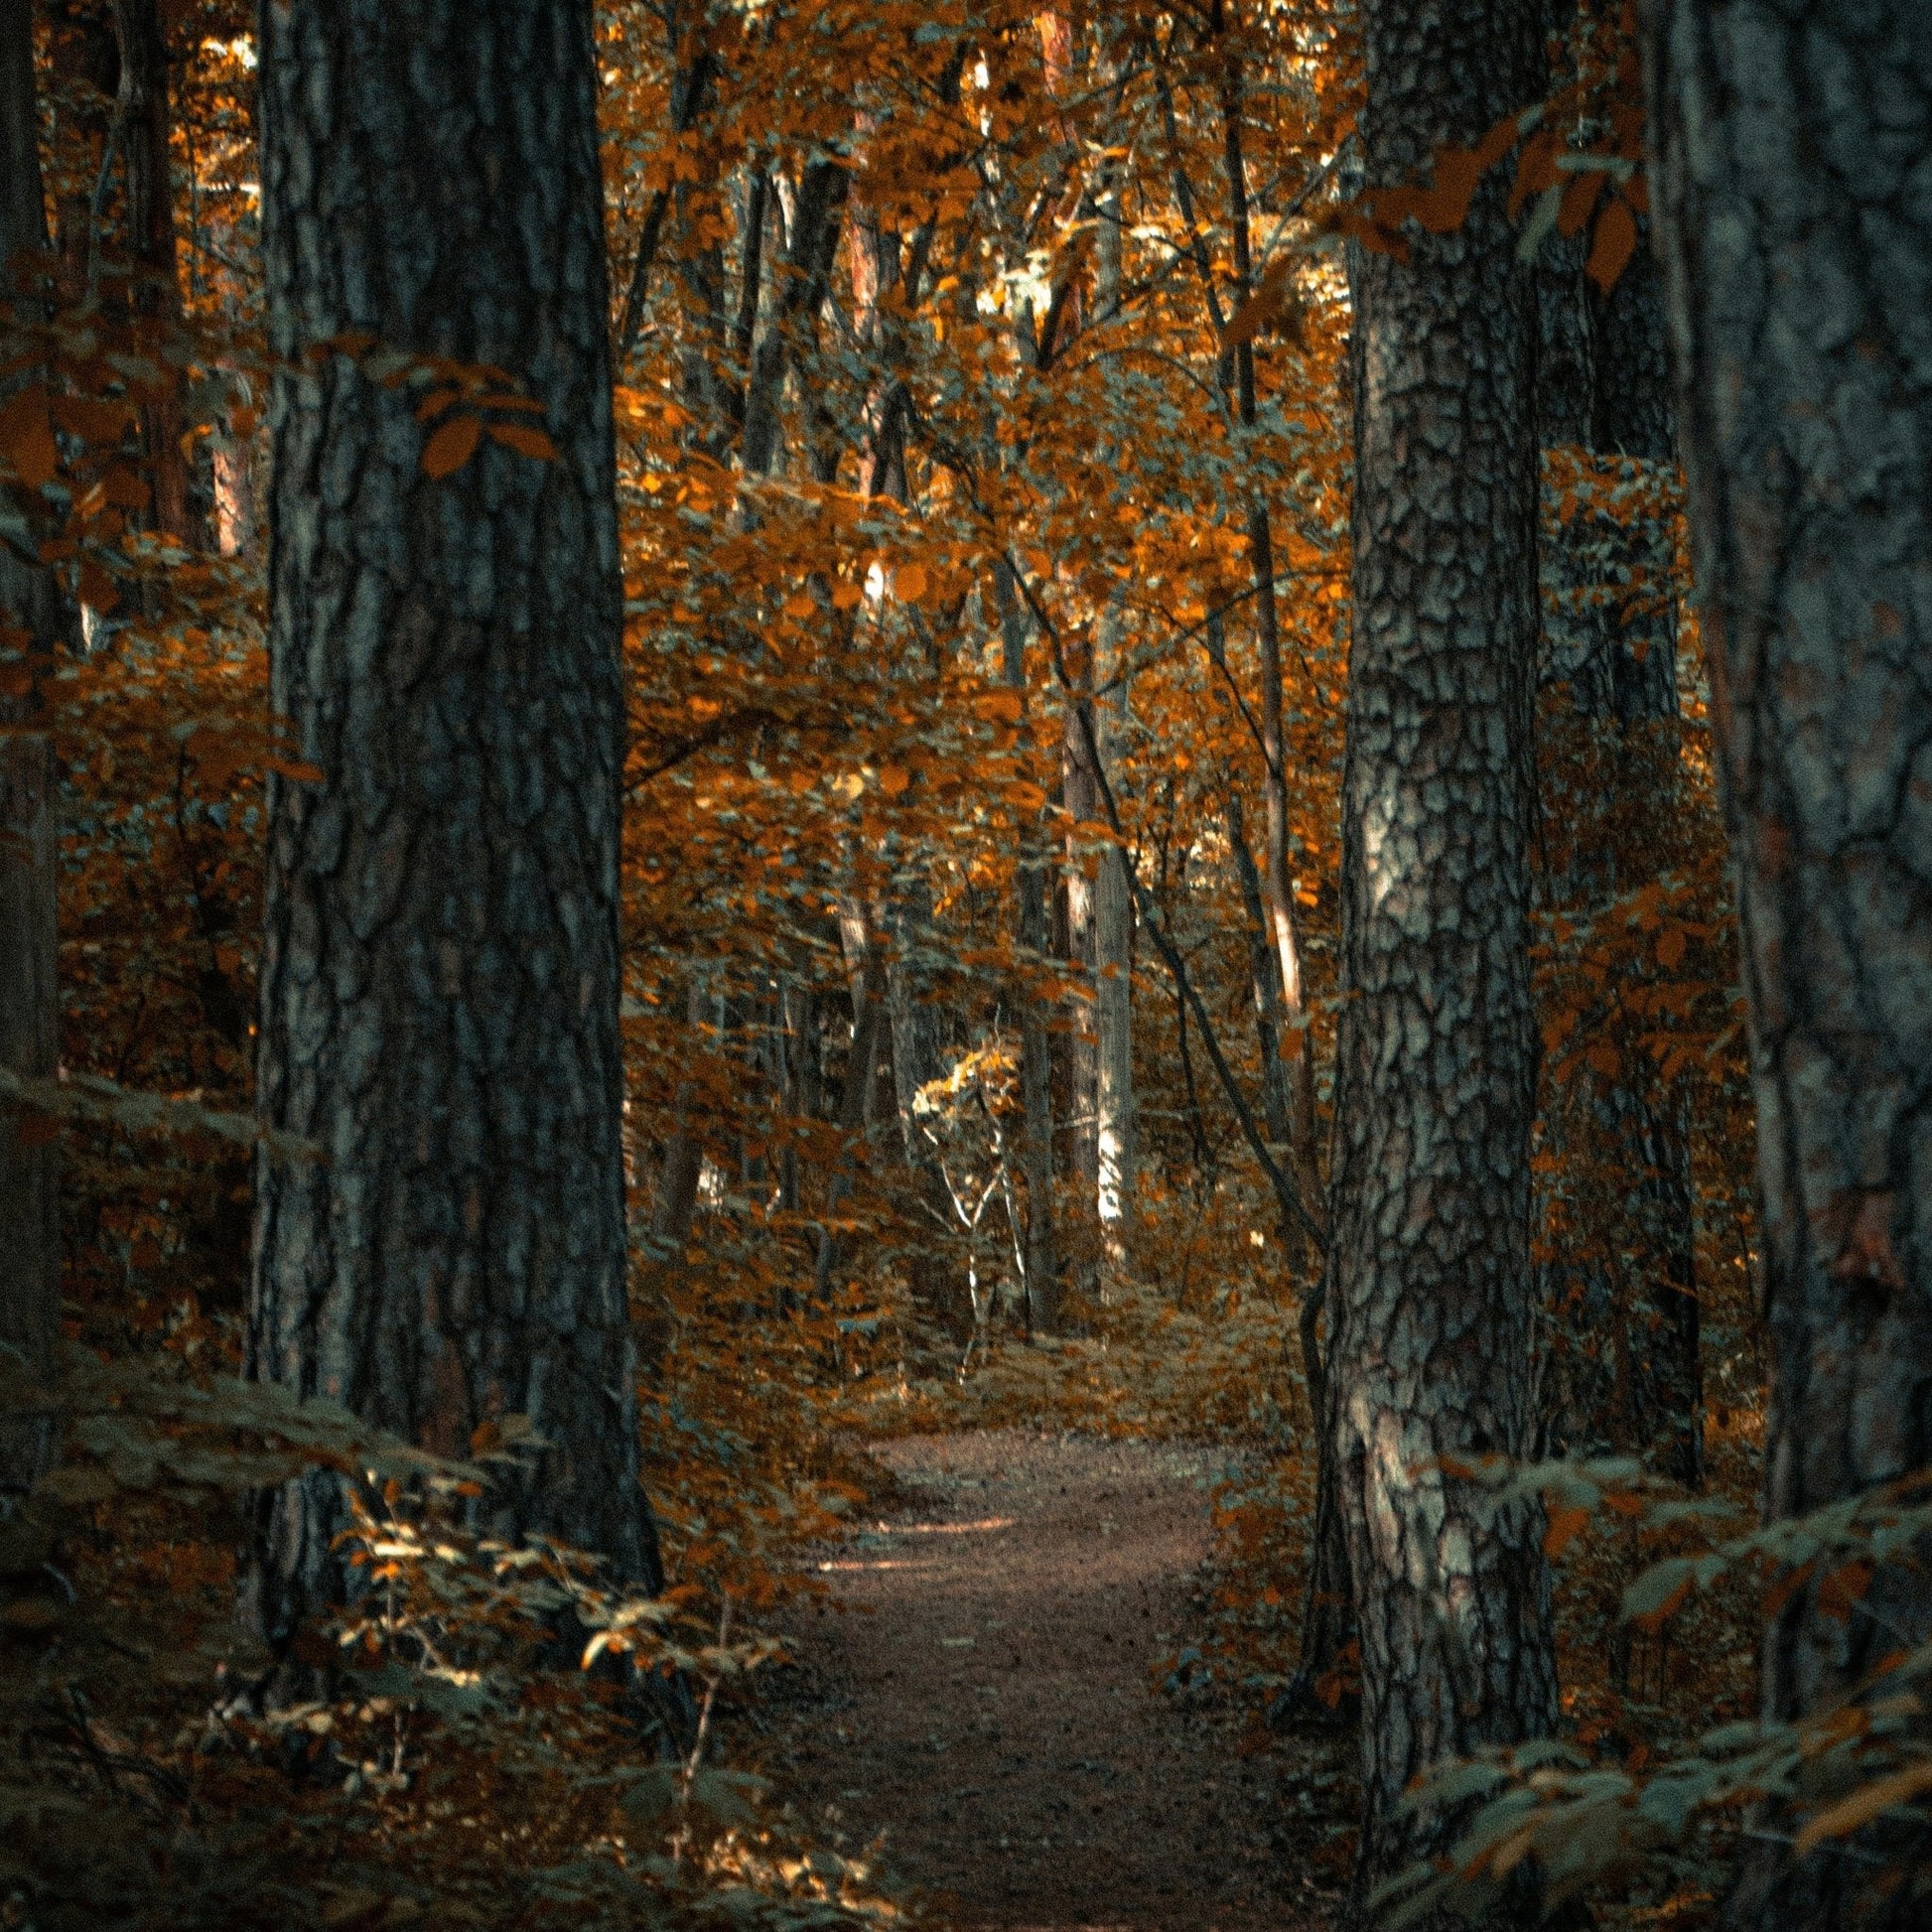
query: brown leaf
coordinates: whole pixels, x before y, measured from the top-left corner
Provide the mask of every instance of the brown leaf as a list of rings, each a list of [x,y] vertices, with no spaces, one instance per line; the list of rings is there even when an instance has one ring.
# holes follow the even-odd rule
[[[523,424],[491,422],[487,431],[493,440],[522,455],[539,461],[556,461],[559,453],[547,432],[538,427]]]
[[[1635,217],[1626,204],[1619,198],[1610,200],[1598,219],[1591,251],[1586,271],[1605,294],[1613,287],[1634,254],[1637,238]]]
[[[1932,1759],[1920,1759],[1858,1788],[1851,1795],[1815,1814],[1796,1836],[1793,1850],[1802,1856],[1827,1839],[1846,1837],[1894,1808],[1932,1788]]]
[[[1553,1560],[1560,1558],[1571,1542],[1588,1520],[1589,1512],[1586,1506],[1574,1505],[1555,1510],[1551,1513],[1543,1545],[1545,1555]]]
[[[59,458],[48,411],[47,393],[38,383],[13,396],[0,411],[0,449],[11,462],[22,483],[30,490],[38,490],[56,475]]]
[[[480,443],[483,425],[475,415],[459,415],[445,422],[429,440],[422,457],[422,468],[431,478],[440,480],[448,477],[470,460]]]

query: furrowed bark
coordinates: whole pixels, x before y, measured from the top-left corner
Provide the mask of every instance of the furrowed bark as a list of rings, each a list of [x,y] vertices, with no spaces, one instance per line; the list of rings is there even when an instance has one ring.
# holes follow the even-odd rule
[[[263,10],[260,61],[266,273],[272,347],[292,365],[275,386],[270,506],[271,700],[320,775],[271,777],[258,1074],[262,1121],[320,1143],[323,1164],[260,1166],[247,1373],[337,1401],[435,1449],[464,1454],[478,1426],[501,1414],[526,1414],[548,1447],[477,1506],[497,1533],[545,1532],[604,1555],[619,1582],[662,1586],[652,1521],[638,1481],[635,1359],[627,1311],[619,1009],[619,806],[624,726],[605,242],[590,9],[567,0],[293,0]],[[485,438],[454,475],[428,477],[414,388],[383,386],[346,352],[307,353],[353,330],[401,350],[502,367],[536,399],[559,455],[542,462]],[[253,1607],[277,1646],[346,1583],[329,1543],[344,1517],[340,1478],[320,1475],[263,1498]]]
[[[1485,1488],[1460,1471],[1480,1456],[1519,1453],[1529,1444],[1529,1143],[1536,1055],[1527,956],[1532,703],[1537,627],[1533,288],[1515,259],[1502,180],[1490,178],[1454,233],[1405,232],[1406,256],[1364,252],[1355,278],[1356,397],[1353,622],[1342,811],[1342,1004],[1327,1276],[1326,1426],[1346,1536],[1361,1648],[1364,1817],[1350,1913],[1363,1922],[1373,1885],[1444,1848],[1454,1822],[1400,1811],[1404,1788],[1429,1765],[1485,1743],[1550,1734],[1557,1722],[1557,1685],[1540,1509],[1488,1510]],[[1361,140],[1370,189],[1416,180],[1446,145],[1472,147],[1498,118],[1541,93],[1540,9],[1530,0],[1371,0],[1363,14],[1368,95]],[[1528,1886],[1504,1913],[1533,1918]]]
[[[1785,8],[1764,0],[1651,0],[1646,19],[1653,185],[1711,680],[1715,744],[1732,852],[1758,1121],[1760,1283],[1772,1356],[1764,1511],[1777,1521],[1864,1492],[1932,1463],[1932,690],[1928,572],[1932,570],[1932,347],[1926,336],[1932,248],[1922,185],[1932,174],[1932,97],[1925,8],[1906,0]],[[1924,1826],[1903,1817],[1792,1861],[1790,1808],[1769,1802],[1744,1841],[1726,1915],[1734,1927],[1909,1925],[1923,1913],[1923,1893],[1908,1879],[1885,1897],[1871,1879],[1925,1859]],[[1932,1636],[1932,1589],[1920,1550],[1881,1565],[1849,1616],[1822,1602],[1817,1579],[1791,1591],[1761,1640],[1763,1715],[1786,1721],[1836,1706],[1884,1655]]]

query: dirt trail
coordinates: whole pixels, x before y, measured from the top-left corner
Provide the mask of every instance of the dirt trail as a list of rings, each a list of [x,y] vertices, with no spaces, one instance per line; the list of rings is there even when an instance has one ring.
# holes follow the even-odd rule
[[[903,1487],[900,1509],[828,1557],[824,1571],[849,1611],[816,1606],[793,1615],[805,1694],[783,1718],[787,1781],[851,1847],[877,1843],[897,1877],[941,1898],[960,1925],[1007,1928],[1135,1928],[1135,1932],[1317,1925],[1316,1894],[1270,1848],[1275,1806],[1266,1759],[1237,1755],[1238,1720],[1226,1711],[1185,1711],[1153,1690],[1149,1665],[1199,1626],[1190,1587],[1208,1543],[1207,1459],[1185,1449],[1000,1432],[908,1440],[881,1451]]]

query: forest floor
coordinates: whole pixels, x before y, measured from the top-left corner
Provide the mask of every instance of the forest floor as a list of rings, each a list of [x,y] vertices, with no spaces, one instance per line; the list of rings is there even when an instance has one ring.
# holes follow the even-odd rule
[[[776,1758],[795,1801],[809,1800],[815,1828],[852,1853],[870,1848],[891,1877],[911,1885],[957,1926],[994,1928],[1134,1928],[1134,1932],[1318,1927],[1337,1900],[1282,1832],[1281,1781],[1296,1774],[1298,1747],[1262,1741],[1227,1703],[1178,1698],[1162,1690],[1162,1666],[1201,1623],[1198,1571],[1210,1548],[1209,1454],[1173,1445],[1050,1436],[1008,1430],[904,1439],[876,1449],[897,1485],[886,1512],[818,1563],[831,1597],[793,1611],[790,1689],[775,1701]]]

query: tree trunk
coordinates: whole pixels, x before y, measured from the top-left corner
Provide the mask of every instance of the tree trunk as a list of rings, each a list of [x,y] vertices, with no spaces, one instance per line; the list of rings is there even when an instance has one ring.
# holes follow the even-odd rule
[[[341,352],[277,379],[270,501],[271,698],[320,775],[271,777],[257,1098],[264,1122],[320,1142],[326,1164],[259,1166],[248,1373],[337,1401],[437,1450],[462,1453],[491,1417],[526,1414],[547,1449],[478,1505],[498,1534],[539,1530],[604,1555],[620,1582],[661,1586],[652,1520],[639,1485],[635,1360],[627,1312],[619,1016],[619,806],[624,712],[604,231],[590,8],[560,0],[293,0],[263,10],[260,61],[266,281],[273,351],[299,365],[311,346],[353,330],[410,352],[496,364],[526,384],[560,455],[542,462],[487,439],[451,477],[427,476],[413,388],[385,386]],[[344,1514],[339,1478],[320,1475],[264,1498],[255,1605],[265,1636],[285,1644],[305,1611],[344,1588],[329,1540]]]
[[[1255,593],[1255,632],[1260,665],[1260,722],[1263,745],[1266,829],[1262,875],[1277,964],[1276,979],[1281,1003],[1279,1039],[1289,1103],[1293,1167],[1302,1198],[1311,1204],[1319,1197],[1320,1179],[1314,1083],[1304,983],[1303,952],[1290,870],[1289,822],[1280,628],[1269,507],[1258,487],[1250,492],[1246,510],[1249,559]],[[1250,219],[1243,148],[1243,73],[1238,58],[1230,53],[1223,70],[1221,107],[1236,296],[1244,302],[1252,292]],[[1234,349],[1235,401],[1243,428],[1254,430],[1258,401],[1252,339]],[[1283,1231],[1292,1260],[1300,1267],[1309,1259],[1301,1229],[1291,1226]]]
[[[1278,956],[1273,946],[1260,874],[1246,840],[1244,811],[1238,793],[1230,795],[1226,809],[1227,833],[1241,891],[1247,925],[1250,991],[1254,1012],[1263,1090],[1264,1116],[1271,1144],[1287,1147],[1290,1135],[1287,1088],[1280,1056],[1276,1022],[1280,1004]]]
[[[1532,697],[1537,622],[1533,290],[1515,261],[1503,180],[1487,180],[1455,233],[1408,232],[1409,255],[1365,254],[1354,294],[1362,374],[1357,393],[1352,654],[1343,801],[1343,1004],[1328,1273],[1327,1415],[1362,1647],[1364,1817],[1353,1909],[1376,1881],[1446,1845],[1449,1825],[1400,1812],[1404,1787],[1432,1762],[1491,1742],[1549,1734],[1557,1722],[1557,1685],[1540,1509],[1491,1511],[1459,1461],[1520,1451],[1529,1440],[1529,1143],[1536,1049],[1527,963]],[[1362,143],[1370,188],[1411,181],[1444,146],[1473,147],[1496,118],[1538,95],[1544,66],[1535,0],[1371,0],[1364,13],[1368,95]]]
[[[1094,987],[1096,883],[1086,870],[1087,854],[1077,827],[1095,822],[1101,811],[1091,756],[1091,698],[1084,689],[1067,695],[1062,746],[1062,797],[1068,824],[1065,846],[1066,958],[1070,975]],[[1092,1245],[1093,1217],[1098,1204],[1100,1170],[1098,1128],[1099,1057],[1095,1004],[1090,994],[1068,997],[1066,1050],[1069,1075],[1070,1164],[1077,1185],[1085,1236],[1075,1248],[1074,1287],[1089,1297],[1098,1290],[1098,1273]]]
[[[1100,852],[1092,893],[1095,983],[1095,1067],[1094,1071],[1096,1205],[1104,1248],[1111,1268],[1127,1266],[1136,1185],[1137,1132],[1133,1068],[1132,994],[1134,911],[1127,854],[1111,843]],[[1118,690],[1095,706],[1096,751],[1107,762],[1129,714],[1125,651],[1114,651],[1113,672],[1120,679]],[[1110,621],[1102,629],[1111,637],[1118,627]]]
[[[117,113],[125,174],[127,239],[134,282],[132,298],[135,311],[167,329],[181,322],[182,306],[172,189],[167,54],[155,0],[112,0],[120,62]],[[178,377],[167,393],[143,405],[143,431],[154,494],[152,508],[155,528],[180,541],[190,541],[191,531],[187,462],[180,445],[186,422]]]
[[[0,295],[17,303],[25,320],[35,296],[33,257],[48,248],[45,191],[39,152],[39,118],[31,0],[0,0]],[[0,624],[26,630],[29,651],[52,652],[66,629],[60,589],[54,571],[0,539]],[[30,496],[15,503],[38,526],[42,505]],[[7,702],[0,716],[25,716],[28,708]],[[0,396],[29,378],[23,374],[0,388]]]
[[[1057,1243],[1055,1223],[1050,1004],[1033,991],[1033,976],[1042,970],[1049,950],[1050,925],[1044,842],[1036,822],[1023,825],[1016,867],[1016,948],[1022,961],[1015,992],[1022,1028],[1022,1169],[1026,1181],[1028,1317],[1031,1330],[1051,1332],[1058,1320]],[[995,568],[995,591],[1002,633],[1004,681],[1024,699],[1027,687],[1025,650],[1028,621],[1008,567],[1003,560]]]
[[[1932,371],[1924,347],[1932,249],[1924,221],[1900,215],[1931,163],[1924,7],[1904,0],[1828,0],[1795,12],[1763,0],[1652,0],[1647,25],[1656,209],[1710,668],[1716,751],[1732,849],[1758,1118],[1761,1287],[1772,1355],[1764,1510],[1777,1521],[1862,1493],[1932,1463],[1932,621],[1924,591],[1932,548]],[[1883,1655],[1932,1634],[1932,1586],[1912,1552],[1879,1567],[1854,1614],[1821,1603],[1817,1579],[1790,1592],[1762,1641],[1764,1716],[1785,1721],[1837,1704]],[[1774,1805],[1744,1846],[1728,1916],[1740,1928],[1916,1923],[1923,1904],[1909,1880],[1886,1903],[1858,1895],[1886,1860],[1886,1827],[1792,1864],[1789,1814]]]
[[[55,773],[48,739],[38,734],[0,732],[0,1067],[26,1080],[50,1080],[57,1073],[59,1044],[56,921],[57,871]],[[49,1376],[58,1326],[61,1269],[58,1217],[58,1162],[55,1142],[36,1137],[36,1117],[0,1108],[0,1345],[17,1352],[31,1378]],[[0,1491],[29,1488],[47,1466],[54,1446],[50,1419],[12,1417],[0,1423]]]
[[[1538,1288],[1554,1332],[1545,1406],[1547,1443],[1557,1451],[1645,1454],[1662,1471],[1694,1485],[1702,1476],[1700,1334],[1688,1130],[1682,1095],[1664,1090],[1648,1057],[1625,1045],[1613,1074],[1590,1068],[1547,1096],[1542,1121],[1539,1196],[1559,1189],[1568,1211],[1554,1220],[1540,1197],[1536,1223],[1551,1226],[1554,1252]],[[1543,877],[1542,888],[1587,932],[1597,909],[1655,877],[1667,863],[1680,796],[1675,608],[1654,591],[1669,575],[1668,536],[1581,513],[1556,528],[1543,558],[1546,624],[1541,675],[1567,687],[1570,701],[1547,771],[1546,811],[1557,833],[1543,843],[1563,856]],[[1540,446],[1669,463],[1676,434],[1656,269],[1646,255],[1633,260],[1605,300],[1585,276],[1583,238],[1547,244],[1538,275],[1539,341],[1537,395]],[[1649,580],[1652,595],[1628,605],[1605,592],[1622,576]]]

